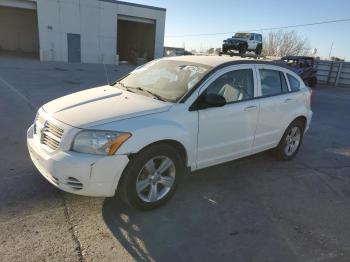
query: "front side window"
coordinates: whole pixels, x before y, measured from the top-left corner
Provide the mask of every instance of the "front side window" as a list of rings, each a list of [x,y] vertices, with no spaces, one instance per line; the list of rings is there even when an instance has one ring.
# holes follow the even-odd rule
[[[291,91],[299,91],[300,89],[300,81],[293,76],[289,74],[287,74],[288,80],[290,85]]]
[[[285,78],[282,72],[275,70],[265,69],[261,69],[259,70],[261,82],[261,95],[264,96],[270,96],[288,92],[288,90]]]
[[[230,103],[238,101],[253,99],[254,95],[254,82],[253,73],[252,69],[241,69],[237,70],[231,71],[220,76],[215,81],[210,84],[206,91],[207,94],[217,94],[221,95],[226,99],[226,103]]]
[[[133,71],[127,76],[125,78],[118,82],[122,87],[127,88],[131,91],[146,95],[154,94],[154,95],[167,101],[176,102],[199,82],[207,73],[212,68],[208,66],[200,64],[168,59],[152,61],[141,67]]]

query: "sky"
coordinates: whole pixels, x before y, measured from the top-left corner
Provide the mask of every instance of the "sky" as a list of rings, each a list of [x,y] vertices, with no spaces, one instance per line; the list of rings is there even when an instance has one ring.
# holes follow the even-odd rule
[[[231,37],[234,32],[255,29],[284,26],[350,18],[350,0],[344,0],[320,1],[312,0],[244,0],[216,0],[214,1],[204,0],[126,0],[130,2],[166,8],[165,46],[184,47],[188,50],[195,49],[199,50],[201,49],[205,50],[211,47],[221,47],[223,39]],[[294,30],[302,37],[307,38],[311,49],[317,48],[317,55],[323,57],[328,57],[333,41],[333,46],[331,55],[350,60],[350,21],[347,22],[327,24],[304,27],[299,27],[285,30]],[[209,36],[196,36],[174,37],[173,36],[197,34],[216,33],[222,32],[231,32],[233,33]],[[257,31],[253,31],[257,33],[267,34],[269,31]]]

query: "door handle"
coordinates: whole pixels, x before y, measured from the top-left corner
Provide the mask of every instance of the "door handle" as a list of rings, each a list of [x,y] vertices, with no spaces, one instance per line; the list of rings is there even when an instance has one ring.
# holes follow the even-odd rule
[[[284,103],[288,103],[292,101],[294,99],[288,98],[284,100]]]
[[[257,109],[257,106],[248,106],[243,110],[246,111],[252,111]]]

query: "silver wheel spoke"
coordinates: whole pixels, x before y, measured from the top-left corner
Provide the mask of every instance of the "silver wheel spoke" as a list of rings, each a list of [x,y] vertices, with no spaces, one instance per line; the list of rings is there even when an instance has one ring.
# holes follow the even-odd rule
[[[143,179],[145,180],[138,181],[136,184],[136,188],[138,193],[142,192],[143,191],[150,185],[150,181],[147,179]]]
[[[150,190],[149,195],[148,193],[148,198],[150,202],[154,202],[157,198],[158,193],[157,190],[157,186],[156,184],[152,184]]]
[[[291,131],[291,137],[294,137],[296,134],[298,130],[297,126],[296,128],[295,126]]]
[[[150,203],[157,202],[168,194],[171,190],[174,185],[176,174],[175,165],[171,158],[164,156],[160,155],[152,158],[144,164],[143,168],[139,172],[136,182],[135,186],[138,197],[143,201]]]
[[[296,126],[294,126],[289,132],[287,136],[286,137],[286,142],[284,152],[289,156],[291,156],[298,148],[301,136],[300,129]]]
[[[159,179],[159,183],[163,184],[166,187],[171,187],[174,181],[174,178],[170,176],[161,176],[160,181]]]
[[[149,174],[153,174],[155,171],[155,167],[154,160],[152,159],[146,163],[145,167]]]
[[[168,168],[170,168],[173,163],[172,162],[169,158],[165,158],[162,162],[158,169],[157,170],[158,173],[161,174],[165,172]]]

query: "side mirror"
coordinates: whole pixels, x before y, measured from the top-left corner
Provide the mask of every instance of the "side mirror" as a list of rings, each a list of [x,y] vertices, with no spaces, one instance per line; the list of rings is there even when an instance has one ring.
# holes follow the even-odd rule
[[[221,107],[225,105],[226,104],[226,100],[222,95],[216,94],[205,94],[203,98],[204,105],[207,107]]]

